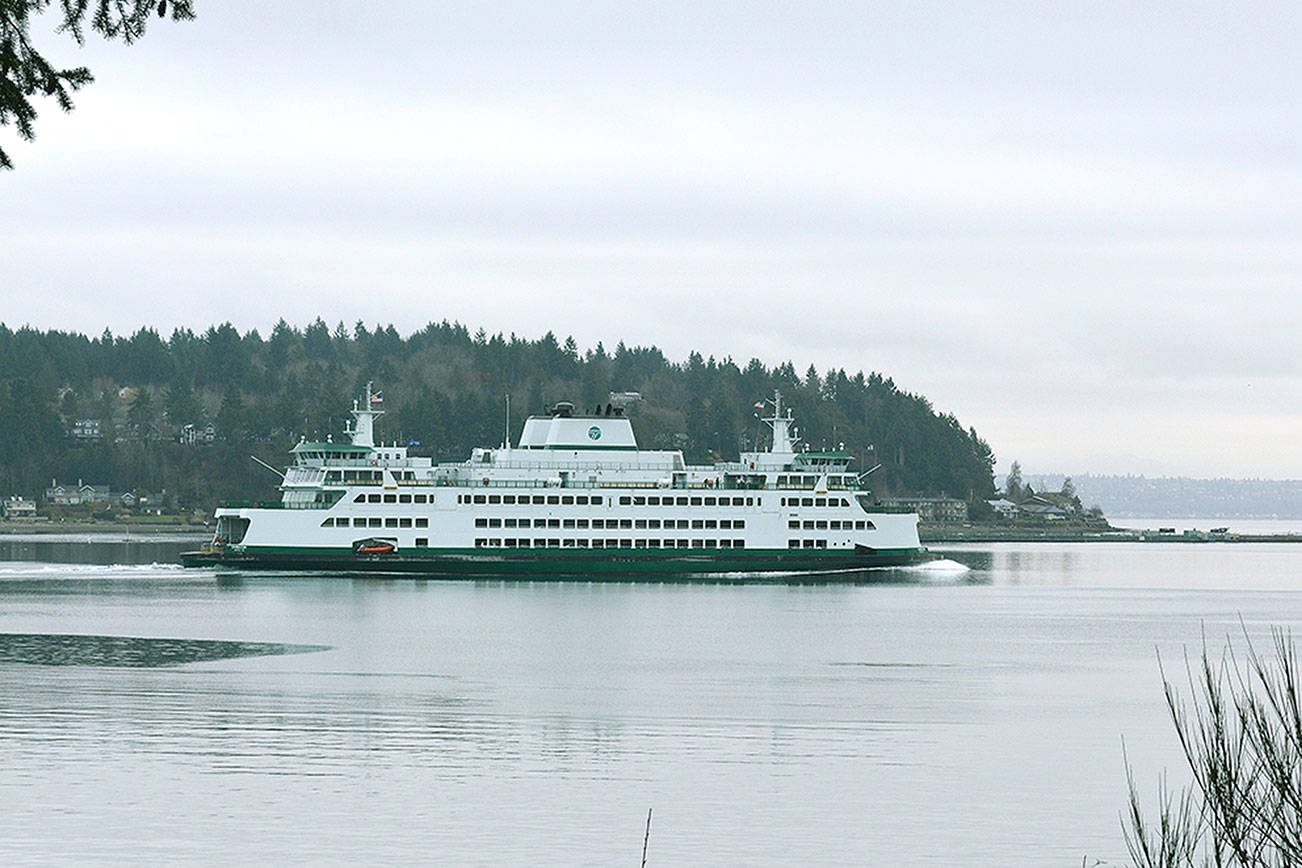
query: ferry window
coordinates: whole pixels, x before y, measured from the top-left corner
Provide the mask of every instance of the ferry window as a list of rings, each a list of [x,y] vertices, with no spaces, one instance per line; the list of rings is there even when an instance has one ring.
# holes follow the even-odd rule
[[[359,494],[354,497],[353,502],[358,503],[366,502],[366,495],[362,494]]]
[[[817,521],[815,527],[819,530],[824,530],[828,529],[828,525],[827,521]]]
[[[630,519],[622,519],[619,523],[619,527],[623,529],[631,529],[632,523]]]
[[[408,494],[401,494],[398,498],[398,503],[412,503],[412,495]]]
[[[537,518],[533,520],[533,527],[547,527],[547,520],[542,518]]]
[[[486,499],[485,495],[475,495],[472,501],[476,504],[486,504]]]
[[[690,505],[695,506],[700,506],[702,503],[702,497],[690,497]]]
[[[619,505],[631,505],[631,497],[624,496],[619,498]]]
[[[564,539],[563,542],[563,547],[575,547],[575,539]]]
[[[545,497],[541,495],[534,495],[532,498],[532,503],[538,505],[545,504]],[[523,498],[521,498],[521,502],[525,502]]]
[[[577,546],[581,548],[587,548],[589,544],[587,539],[577,539],[576,542]]]
[[[646,519],[636,519],[634,525],[634,527],[638,529],[646,529],[648,525]]]
[[[487,518],[475,518],[475,527],[487,527]]]
[[[677,497],[676,501],[678,506],[687,506],[689,503],[689,499],[686,497]]]
[[[679,519],[681,520],[677,520],[677,528],[682,529],[688,529],[690,525],[688,520],[684,519]]]
[[[849,503],[847,499],[843,498],[841,499],[840,500],[840,506],[844,507],[848,507]]]
[[[382,526],[382,520],[379,518],[370,518],[368,521],[368,526],[370,527],[377,528]]]
[[[502,524],[501,519],[495,518],[489,518],[489,527],[501,527]]]
[[[592,519],[591,527],[595,529],[600,529],[604,528],[604,519],[596,518],[598,519]]]
[[[574,496],[563,496],[560,502],[564,505],[574,505]]]
[[[697,539],[692,541],[692,548],[703,548],[705,540]]]
[[[548,496],[546,499],[547,504],[554,505],[559,505],[559,496]]]
[[[827,540],[821,539],[816,541],[816,546],[819,548],[827,548]]]
[[[732,525],[731,520],[724,519],[719,521],[718,525],[720,529],[730,529]]]
[[[829,527],[833,530],[841,530],[841,522],[833,520],[829,523]]]
[[[385,518],[384,523],[385,527],[394,528],[398,527],[398,518]]]
[[[648,528],[653,529],[658,529],[661,527],[661,523],[659,519],[649,519],[647,525]]]
[[[741,519],[735,519],[733,522],[733,529],[743,529],[745,526],[745,521]]]
[[[334,526],[334,517],[323,520],[320,526],[323,527],[329,527]]]
[[[423,504],[427,502],[427,495],[423,494],[415,494],[414,497],[414,502],[419,504]]]
[[[704,525],[705,529],[714,529],[718,526],[716,520],[712,519],[708,519],[704,521]]]
[[[792,539],[788,541],[788,548],[800,548],[800,540]]]
[[[501,500],[500,495],[488,495],[488,504],[500,504]]]
[[[635,541],[634,546],[636,548],[647,548],[647,541],[643,539],[639,539]]]
[[[745,506],[753,506],[755,498],[751,497],[747,497],[745,500]]]
[[[392,494],[387,494],[383,496],[383,503],[397,503],[397,496]]]
[[[647,546],[650,548],[660,548],[660,539],[648,539],[647,542]]]
[[[633,505],[638,506],[646,506],[646,498],[639,496],[633,498]]]
[[[812,498],[801,498],[801,506],[813,506],[814,503]]]
[[[565,519],[562,526],[566,528],[575,528],[576,524],[574,519]]]
[[[367,518],[354,518],[352,523],[354,527],[367,527]]]
[[[489,538],[489,545],[493,547],[501,547],[501,540],[498,538]]]
[[[547,522],[547,526],[552,528],[556,528],[560,526],[560,519],[549,519]]]
[[[684,539],[679,539],[677,542],[677,548],[687,548],[691,546],[691,541]]]
[[[789,520],[788,525],[789,529],[799,529],[801,525],[799,520]]]
[[[621,539],[618,545],[622,548],[628,548],[632,547],[632,539]]]
[[[704,497],[704,506],[716,506],[716,498],[712,497]]]
[[[827,498],[820,497],[815,499],[815,506],[820,507],[827,506]]]
[[[580,495],[576,497],[576,503],[579,505],[587,505],[589,501],[589,497]]]
[[[514,518],[505,518],[504,521],[504,527],[512,528],[517,526],[517,520]]]
[[[375,494],[371,494],[367,496],[368,503],[380,503],[381,499],[380,495]]]
[[[416,537],[414,543],[415,547],[428,547],[428,538],[420,537]]]
[[[503,495],[502,500],[503,504],[511,505],[515,504],[516,500],[515,495]]]
[[[814,522],[811,520],[807,520],[803,522],[804,529],[814,530]]]
[[[703,521],[699,519],[691,521],[691,525],[692,529],[703,529]]]
[[[484,547],[488,541],[483,538],[477,538],[474,543],[475,547]]]
[[[517,540],[514,538],[504,538],[504,547],[515,547]]]
[[[615,548],[619,547],[619,540],[615,539],[606,539],[606,548]]]
[[[533,547],[538,548],[546,548],[546,539],[537,538],[533,540]]]
[[[576,526],[581,529],[586,529],[589,527],[589,523],[588,519],[581,518],[576,520]]]
[[[647,499],[647,504],[652,506],[656,506],[660,505],[660,498],[657,496],[649,496]]]
[[[603,501],[602,496],[591,496],[591,505],[601,505]]]
[[[591,548],[604,548],[604,541],[600,539],[591,540]]]
[[[731,540],[727,539],[717,541],[720,548],[731,548]]]
[[[413,525],[413,520],[410,518],[399,518],[399,527],[406,528],[411,528]]]
[[[428,518],[419,517],[415,519],[415,526],[418,528],[426,528],[429,526],[429,522]]]
[[[871,521],[867,521],[865,530],[876,530],[874,523]],[[859,524],[866,524],[863,522],[859,522]]]
[[[807,539],[803,540],[802,547],[805,548],[814,548],[814,541]]]
[[[733,548],[745,548],[745,543],[744,539],[733,539]]]

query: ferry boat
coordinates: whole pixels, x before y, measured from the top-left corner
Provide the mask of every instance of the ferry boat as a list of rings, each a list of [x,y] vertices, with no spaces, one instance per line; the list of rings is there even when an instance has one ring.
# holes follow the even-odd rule
[[[919,543],[916,514],[877,506],[844,448],[828,451],[799,450],[792,412],[783,406],[781,393],[755,406],[772,411],[763,421],[773,430],[769,450],[740,453],[740,460],[689,466],[679,450],[642,450],[619,397],[587,414],[564,402],[526,420],[516,445],[474,449],[467,462],[441,463],[408,454],[407,447],[375,443],[375,421],[384,411],[369,383],[364,396],[353,404],[346,442],[298,442],[283,478],[278,502],[226,503],[216,510],[216,534],[203,549],[181,555],[184,565],[430,574],[438,577],[556,578],[758,577],[851,572],[873,567],[909,565],[932,557]]]

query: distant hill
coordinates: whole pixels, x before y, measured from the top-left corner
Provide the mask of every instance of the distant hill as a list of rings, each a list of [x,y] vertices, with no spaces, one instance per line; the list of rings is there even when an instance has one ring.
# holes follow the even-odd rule
[[[0,327],[0,495],[39,495],[53,478],[108,485],[115,491],[165,492],[178,505],[208,508],[218,499],[257,499],[275,492],[275,478],[248,459],[251,454],[280,467],[297,438],[341,434],[348,407],[369,380],[383,392],[385,412],[376,435],[440,460],[465,460],[473,447],[497,445],[503,438],[505,395],[511,395],[511,437],[517,437],[524,417],[565,399],[585,410],[606,402],[612,391],[638,391],[644,399],[630,406],[640,444],[649,449],[681,449],[692,463],[736,458],[739,451],[762,445],[766,432],[753,406],[779,389],[796,414],[801,437],[813,448],[845,444],[862,472],[882,464],[871,478],[877,492],[985,496],[993,492],[992,451],[976,432],[880,373],[804,370],[788,362],[772,366],[693,353],[673,362],[655,347],[597,346],[582,352],[572,338],[560,340],[550,331],[537,340],[469,330],[459,323],[434,323],[404,338],[391,326],[329,326],[319,318],[302,329],[280,321],[265,338],[255,330],[242,334],[228,323],[197,332],[179,328],[166,338],[146,327],[127,337]]]
[[[1100,506],[1108,517],[1232,518],[1249,519],[1302,518],[1302,480],[1286,480],[1126,476],[1085,474],[1071,476],[1078,494],[1085,506]],[[1059,490],[1064,476],[1050,474],[1028,474],[1024,476],[1036,490]]]

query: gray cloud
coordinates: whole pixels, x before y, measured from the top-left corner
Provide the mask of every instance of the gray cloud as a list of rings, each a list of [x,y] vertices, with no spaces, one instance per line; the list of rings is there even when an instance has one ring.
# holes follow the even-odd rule
[[[6,322],[97,331],[232,322],[265,330],[278,318],[391,321],[408,330],[444,316],[503,331],[572,333],[582,342],[656,343],[678,357],[695,347],[717,355],[884,371],[980,429],[1001,455],[1044,470],[1302,476],[1298,287],[1302,268],[1302,168],[1293,40],[1299,12],[1281,3],[1195,10],[1183,5],[1051,10],[1035,4],[545,4],[303,4],[203,3],[197,22],[156,28],[133,48],[93,44],[66,57],[92,66],[99,78],[68,117],[45,107],[35,144],[11,146],[20,169],[0,178],[0,293]]]

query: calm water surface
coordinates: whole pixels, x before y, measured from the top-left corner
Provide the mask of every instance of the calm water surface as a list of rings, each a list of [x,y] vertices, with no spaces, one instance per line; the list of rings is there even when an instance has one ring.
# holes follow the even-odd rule
[[[1302,545],[1011,544],[952,547],[933,568],[883,572],[872,583],[830,585],[588,584],[476,583],[186,571],[169,564],[186,544],[162,539],[2,538],[0,558],[0,858],[5,864],[89,862],[544,864],[638,865],[647,808],[655,808],[647,864],[1080,865],[1083,856],[1123,862],[1118,816],[1125,800],[1122,736],[1143,784],[1168,765],[1183,779],[1161,699],[1156,653],[1173,660],[1209,637],[1284,625],[1302,633]]]

